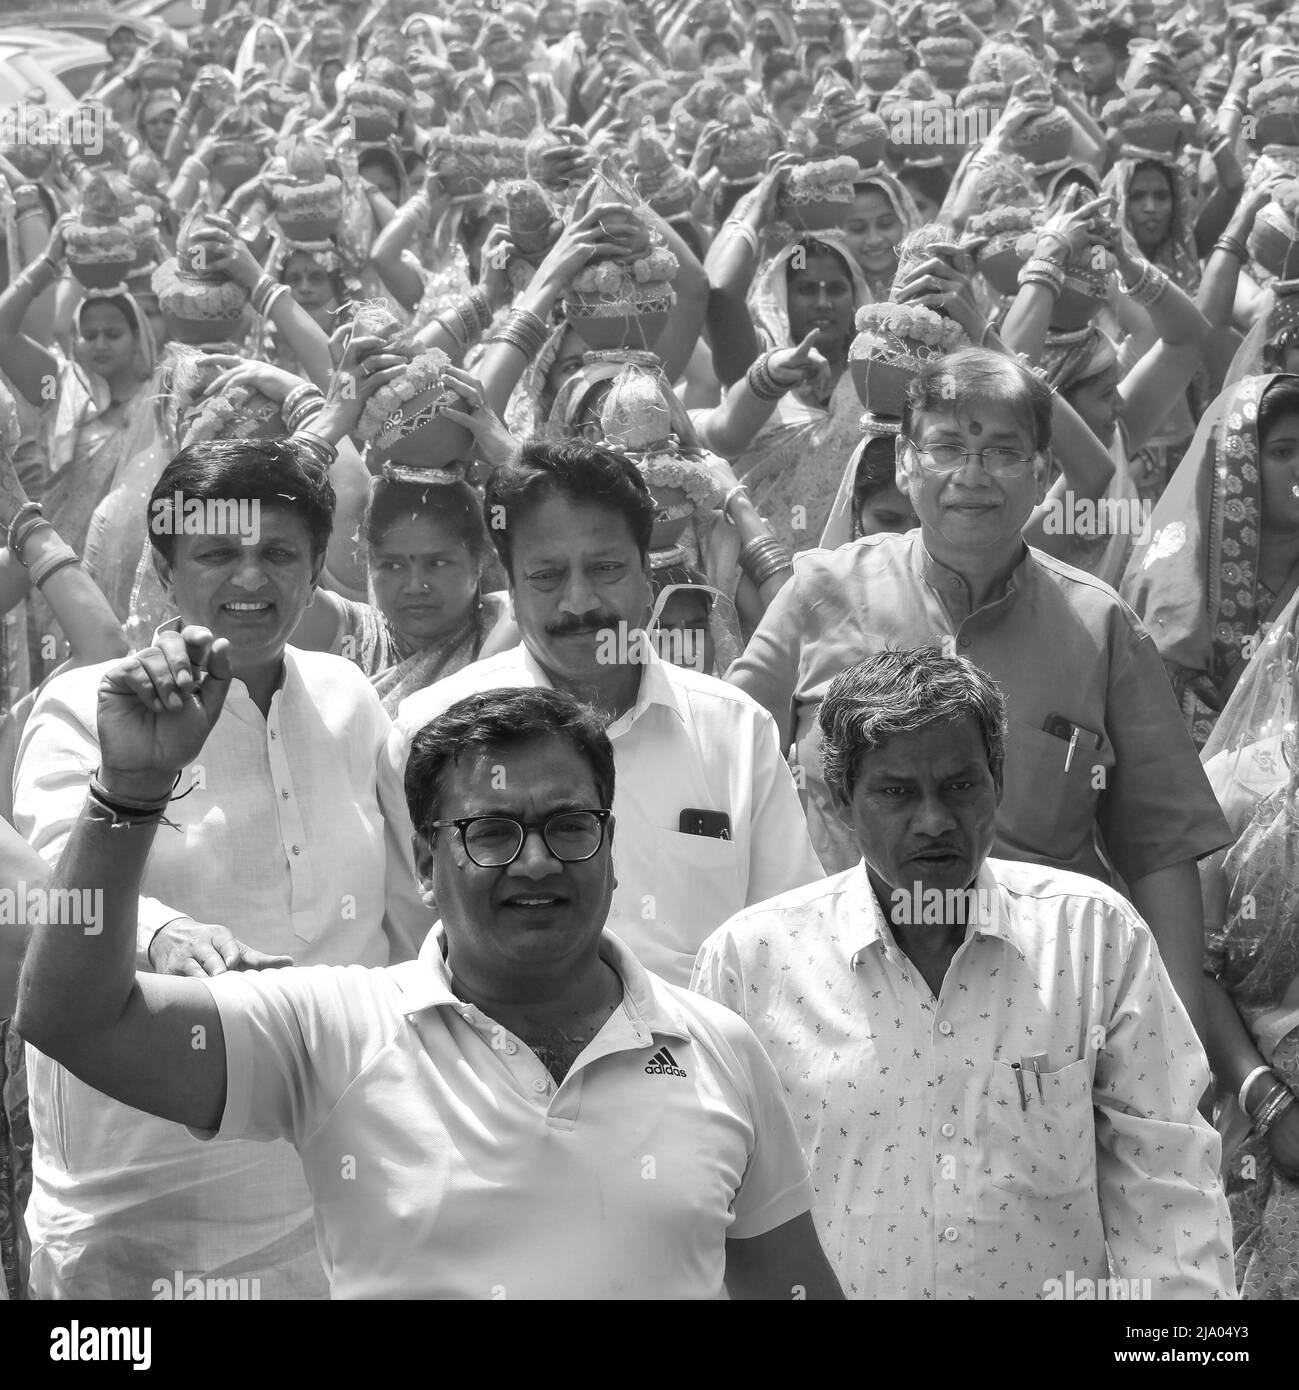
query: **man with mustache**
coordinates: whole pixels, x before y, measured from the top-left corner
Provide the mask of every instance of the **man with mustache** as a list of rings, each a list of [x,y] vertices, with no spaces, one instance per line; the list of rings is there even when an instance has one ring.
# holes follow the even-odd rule
[[[485,516],[506,573],[522,643],[511,651],[472,664],[401,703],[388,746],[389,778],[400,781],[415,732],[451,704],[473,693],[501,687],[552,686],[593,705],[605,719],[618,763],[618,878],[609,925],[647,967],[675,984],[687,985],[694,956],[706,935],[741,907],[821,877],[794,783],[779,750],[774,721],[750,698],[721,681],[661,660],[643,631],[651,599],[648,553],[656,506],[635,465],[606,450],[580,441],[525,445],[518,466],[498,470],[486,489]]]
[[[1007,742],[1006,703],[997,686],[971,661],[926,649],[881,652],[836,676],[819,707],[825,778],[863,856],[854,868],[740,914],[704,943],[693,986],[749,1021],[780,1072],[813,1174],[817,1231],[849,1298],[1234,1298],[1229,1216],[1218,1174],[1221,1140],[1195,1108],[1209,1078],[1207,1060],[1146,924],[1120,895],[1093,879],[1046,866],[991,859]]]

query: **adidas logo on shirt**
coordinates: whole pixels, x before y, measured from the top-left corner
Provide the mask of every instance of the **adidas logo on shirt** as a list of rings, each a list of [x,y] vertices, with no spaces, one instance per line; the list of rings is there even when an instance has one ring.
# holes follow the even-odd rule
[[[684,1069],[680,1068],[668,1048],[664,1047],[658,1050],[648,1065],[644,1069],[647,1074],[656,1075],[672,1075],[684,1078],[687,1074]]]

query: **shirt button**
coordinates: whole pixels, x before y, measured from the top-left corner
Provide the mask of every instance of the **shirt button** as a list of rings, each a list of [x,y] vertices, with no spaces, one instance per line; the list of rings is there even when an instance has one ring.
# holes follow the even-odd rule
[[[947,1122],[942,1125],[941,1129],[941,1133],[944,1137],[949,1138],[953,1137],[955,1133],[955,1127],[953,1123]]]
[[[938,1024],[939,1033],[945,1036],[950,1036],[953,1032],[953,1027],[948,1021],[944,1020]]]
[[[292,854],[296,856],[300,854],[300,846],[296,845],[292,845],[291,850]]]
[[[281,792],[282,799],[288,800],[290,795],[287,789],[283,789]]]
[[[949,1226],[943,1230],[943,1237],[947,1242],[956,1242],[960,1234],[955,1226]]]
[[[544,1093],[548,1088],[548,1083],[544,1080],[539,1078],[533,1081],[533,1089],[538,1093]]]
[[[272,741],[276,740],[278,736],[276,730],[270,730],[269,736]]]
[[[505,1049],[508,1055],[513,1056],[518,1052],[518,1048],[516,1044],[512,1042],[508,1042]]]

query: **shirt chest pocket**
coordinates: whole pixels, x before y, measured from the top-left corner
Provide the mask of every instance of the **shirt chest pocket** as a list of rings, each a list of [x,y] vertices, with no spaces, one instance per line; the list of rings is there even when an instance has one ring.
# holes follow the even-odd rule
[[[1010,723],[1001,817],[1006,823],[1003,832],[1011,846],[1060,861],[1071,859],[1092,834],[1098,798],[1110,782],[1115,761],[1113,747],[1103,735],[1098,749],[1094,733],[1081,732],[1071,757],[1069,740],[1026,725]]]
[[[1058,1197],[1090,1185],[1095,1165],[1095,1130],[1091,1094],[1090,1064],[1080,1059],[1057,1071],[1040,1073],[1042,1091],[1039,1097],[1037,1075],[1025,1069],[1019,1076],[1008,1062],[994,1061],[988,1087],[989,1132],[987,1161],[992,1185],[1002,1191],[1028,1197]]]
[[[747,874],[742,876],[743,856],[734,841],[658,828],[656,835],[655,873],[648,890],[657,921],[671,936],[683,930],[683,948],[693,952],[706,935],[745,905]]]

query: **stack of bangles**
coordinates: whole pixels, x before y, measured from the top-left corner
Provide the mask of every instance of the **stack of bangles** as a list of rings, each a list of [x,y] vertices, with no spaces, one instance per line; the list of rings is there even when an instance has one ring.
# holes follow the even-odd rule
[[[295,434],[309,419],[313,419],[324,406],[324,395],[313,383],[303,383],[289,392],[281,406],[281,417],[290,435]]]
[[[1120,289],[1133,303],[1143,307],[1149,307],[1158,301],[1166,291],[1169,283],[1168,275],[1149,262],[1143,262],[1139,277],[1133,285],[1128,286],[1120,282]]]
[[[767,352],[758,357],[750,366],[746,375],[747,385],[752,394],[760,400],[767,402],[778,400],[790,391],[795,383],[782,384],[771,371],[770,362],[773,352]]]
[[[774,536],[764,535],[747,542],[740,550],[738,559],[742,571],[758,589],[767,581],[784,570],[793,567],[788,549]]]
[[[34,588],[40,589],[51,576],[60,570],[80,563],[80,559],[73,549],[59,538],[51,523],[45,519],[40,503],[28,502],[19,508],[8,529],[8,547],[25,568],[30,568],[22,555],[27,542],[36,531],[49,527],[56,543],[29,570],[29,580]]]
[[[146,803],[124,800],[118,796],[110,797],[103,786],[97,770],[88,781],[88,796],[91,808],[102,814],[107,813],[112,829],[123,828],[160,821],[171,799],[171,792],[164,800]],[[173,791],[180,778],[179,772],[173,784]]]
[[[1238,1098],[1241,1110],[1248,1116],[1255,1132],[1261,1137],[1265,1136],[1281,1116],[1295,1103],[1297,1098],[1289,1086],[1267,1067],[1259,1067],[1249,1074],[1241,1088]],[[1247,1109],[1244,1102],[1247,1094],[1254,1081],[1263,1074],[1272,1077],[1273,1084],[1253,1111]]]
[[[1225,233],[1214,242],[1213,250],[1221,250],[1233,255],[1243,264],[1248,260],[1248,252],[1243,240],[1229,233]]]
[[[338,451],[335,445],[321,436],[304,429],[293,433],[291,437],[294,442],[305,448],[326,471],[333,467],[338,458]]]
[[[465,298],[434,320],[447,331],[463,352],[490,327],[494,316],[486,295],[481,289],[475,289]]]
[[[1232,112],[1243,117],[1246,113],[1246,104],[1244,98],[1237,93],[1230,93],[1220,102],[1219,110]]]
[[[547,325],[536,313],[522,309],[515,309],[510,314],[503,325],[487,341],[491,343],[506,343],[518,349],[530,363],[541,351],[548,335]]]
[[[82,159],[70,149],[66,149],[59,154],[56,162],[59,170],[67,182],[75,187],[79,185],[88,173],[88,168]]]
[[[1054,260],[1035,256],[1027,261],[1020,271],[1018,277],[1018,283],[1021,287],[1030,284],[1040,285],[1051,291],[1053,298],[1058,299],[1063,289],[1065,278],[1065,268],[1063,264]]]
[[[250,303],[255,313],[260,317],[268,317],[275,303],[283,294],[288,292],[288,286],[276,282],[270,274],[263,274],[255,284],[250,294]]]

